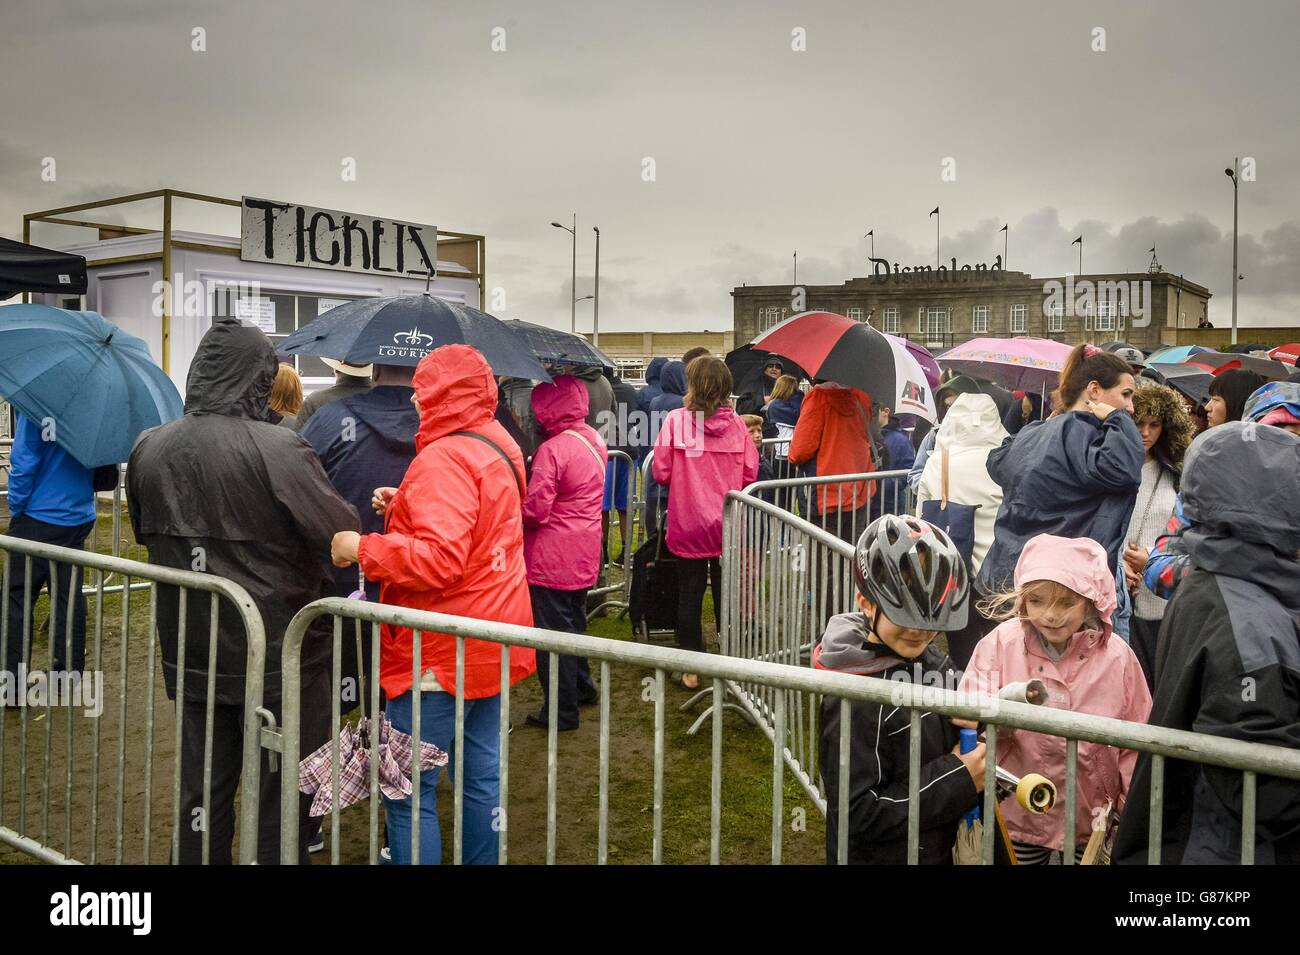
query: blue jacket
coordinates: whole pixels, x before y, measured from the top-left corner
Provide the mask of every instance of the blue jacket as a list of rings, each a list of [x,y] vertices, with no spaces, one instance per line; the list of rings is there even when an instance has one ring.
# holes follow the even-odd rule
[[[382,385],[323,406],[310,419],[300,434],[315,450],[332,484],[341,497],[357,509],[362,534],[384,532],[383,519],[374,513],[370,503],[374,489],[383,486],[398,487],[416,453],[415,438],[419,428],[419,413],[411,401],[413,388]],[[346,596],[357,589],[358,574],[355,566],[334,571],[336,595]],[[368,600],[379,600],[379,582],[366,582]]]
[[[773,400],[769,403],[767,409],[767,421],[774,425],[787,425],[792,427],[797,424],[803,401],[804,396],[802,392],[797,391],[788,399]]]
[[[911,443],[910,437],[903,429],[901,425],[891,419],[890,425],[882,430],[881,435],[890,456],[889,470],[911,469],[917,453]]]
[[[1043,422],[1032,422],[988,455],[986,466],[990,477],[1003,488],[1004,498],[998,513],[994,542],[981,567],[976,584],[981,593],[989,594],[1009,589],[1022,548],[1029,539],[1043,532],[1069,538],[1091,537],[1106,549],[1112,574],[1116,572],[1120,552],[1140,483],[1145,450],[1131,415],[1116,410],[1103,421],[1086,412],[1067,412]]]
[[[32,519],[59,526],[72,527],[94,522],[96,514],[91,470],[81,464],[54,441],[42,440],[42,427],[19,413],[11,454],[8,501],[11,516],[25,515]]]
[[[662,394],[661,381],[662,369],[669,363],[669,358],[657,357],[651,360],[646,371],[646,383],[638,392],[638,409],[645,414],[650,414],[652,400]]]

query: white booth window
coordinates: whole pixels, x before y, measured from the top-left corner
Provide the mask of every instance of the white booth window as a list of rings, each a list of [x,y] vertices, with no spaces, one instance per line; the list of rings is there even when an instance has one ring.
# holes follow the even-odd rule
[[[224,318],[237,318],[244,322],[261,328],[278,348],[292,332],[314,320],[330,307],[353,299],[340,296],[330,296],[263,289],[256,300],[245,289],[242,296],[238,288],[218,288],[213,291],[212,317],[214,321]],[[306,356],[295,356],[291,359],[301,379],[333,380],[334,372],[318,358]]]

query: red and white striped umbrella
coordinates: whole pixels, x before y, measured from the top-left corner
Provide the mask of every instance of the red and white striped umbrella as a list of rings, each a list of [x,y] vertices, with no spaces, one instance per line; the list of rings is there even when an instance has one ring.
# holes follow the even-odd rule
[[[897,414],[913,414],[933,422],[937,420],[933,396],[922,367],[908,351],[902,339],[892,339],[864,323],[830,312],[814,311],[799,314],[785,320],[753,341],[753,347],[791,359],[816,378],[859,389],[869,394],[875,404],[888,406]]]

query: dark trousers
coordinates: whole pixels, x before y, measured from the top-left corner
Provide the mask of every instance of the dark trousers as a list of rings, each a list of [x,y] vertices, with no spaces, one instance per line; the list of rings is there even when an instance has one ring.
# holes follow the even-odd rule
[[[581,634],[586,633],[586,589],[568,591],[529,585],[535,626],[542,629]],[[579,702],[597,694],[586,657],[558,655],[558,727],[565,729],[576,727],[579,723]],[[543,692],[543,708],[539,718],[549,720],[550,653],[539,651],[537,655],[537,671]]]
[[[678,603],[676,637],[678,646],[682,649],[703,652],[704,648],[701,620],[703,599],[706,587],[710,588],[713,596],[715,629],[720,630],[720,609],[721,571],[719,557],[706,558],[677,558]]]
[[[236,818],[234,804],[242,773],[244,706],[219,704],[214,706],[209,856],[210,864],[231,864]],[[202,860],[203,817],[203,778],[206,725],[206,702],[185,702],[181,758],[181,823],[178,835],[180,864],[200,864]],[[281,758],[278,772],[270,771],[268,750],[261,748],[261,765],[258,794],[259,808],[257,862],[262,865],[279,864],[282,772],[291,772],[296,778],[299,766],[286,767]],[[329,740],[331,688],[329,675],[322,672],[304,677],[301,697],[300,758],[305,758]],[[308,864],[307,844],[310,835],[318,826],[318,822],[308,815],[314,796],[299,793],[299,822],[298,863]],[[278,700],[266,704],[282,726],[282,703]],[[247,791],[242,798],[253,798]]]
[[[54,645],[54,670],[84,671],[85,666],[85,601],[82,592],[82,569],[66,564],[55,564],[55,579],[52,591],[57,590],[57,599],[50,602],[49,627],[50,642]],[[26,572],[27,557],[10,551],[10,584],[7,596],[8,636],[4,663],[8,672],[15,673],[22,658],[23,638],[24,592],[28,584]],[[20,515],[13,518],[7,533],[13,537],[81,550],[94,526],[94,522],[73,526],[60,526]],[[42,591],[51,581],[51,565],[48,560],[32,557],[31,564],[29,615]],[[67,600],[69,592],[73,594],[72,653],[70,665],[67,660]],[[45,661],[28,661],[31,666],[44,669]],[[28,639],[34,642],[36,634],[32,632]]]
[[[1137,657],[1150,691],[1154,694],[1155,663],[1158,638],[1162,619],[1148,620],[1134,616],[1130,620],[1130,646]]]

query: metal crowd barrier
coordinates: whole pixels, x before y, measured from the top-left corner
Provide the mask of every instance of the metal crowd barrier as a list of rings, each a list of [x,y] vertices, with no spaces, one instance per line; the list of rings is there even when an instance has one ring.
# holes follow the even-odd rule
[[[300,658],[309,623],[323,615],[334,615],[334,659],[339,660],[344,618],[413,628],[413,715],[420,713],[420,634],[434,631],[456,640],[456,687],[463,685],[466,639],[486,641],[501,645],[501,726],[499,738],[498,865],[507,863],[509,843],[509,647],[520,646],[552,654],[547,762],[546,862],[555,863],[557,835],[557,654],[575,654],[600,662],[598,837],[595,862],[608,862],[610,667],[614,663],[653,670],[654,734],[651,862],[662,862],[665,752],[665,677],[671,671],[695,672],[710,682],[715,706],[721,706],[726,687],[762,687],[769,691],[772,738],[771,862],[781,863],[784,821],[782,773],[791,760],[786,724],[800,719],[801,709],[791,701],[837,698],[840,706],[839,785],[834,796],[840,820],[849,818],[851,702],[886,704],[910,710],[909,782],[907,856],[910,865],[919,860],[921,751],[921,712],[986,722],[987,753],[983,801],[983,863],[994,862],[996,750],[1000,726],[1065,737],[1064,818],[1076,819],[1079,740],[1152,753],[1151,825],[1148,838],[1150,864],[1160,862],[1164,760],[1170,758],[1243,771],[1242,862],[1253,862],[1257,775],[1300,780],[1300,752],[1281,747],[1233,740],[907,683],[818,670],[787,663],[708,654],[538,629],[329,597],[309,604],[292,621],[284,640],[285,720],[281,733],[265,733],[262,739],[292,767],[299,758]],[[464,697],[455,693],[452,862],[459,865],[463,856],[463,789]],[[720,862],[723,725],[715,719],[712,729],[709,842],[711,864]],[[298,805],[297,778],[287,770],[282,777],[281,862],[297,862]],[[378,742],[373,733],[369,781],[369,862],[379,862]],[[419,862],[419,766],[412,773],[412,860]],[[338,667],[334,671],[333,758],[338,768]],[[332,863],[339,863],[339,810],[330,816]],[[838,827],[837,861],[847,862],[848,826]],[[771,515],[774,508],[733,493],[731,500]],[[843,559],[847,544],[828,539],[823,542]],[[340,783],[337,768],[330,783],[336,808]],[[1073,864],[1073,840],[1066,840],[1065,864]],[[371,640],[376,673],[380,640]],[[808,732],[816,740],[816,708]],[[802,533],[818,539],[817,528],[805,527]],[[378,688],[371,688],[372,706],[378,703]],[[737,613],[733,586],[730,613]],[[418,716],[412,729],[419,736]]]
[[[8,642],[21,639],[21,661],[34,669],[35,613],[40,594],[31,592],[34,561],[50,563],[49,632],[45,675],[51,687],[56,677],[66,689],[74,684],[70,675],[54,671],[59,616],[63,617],[64,667],[73,664],[73,624],[78,602],[63,600],[66,612],[59,607],[61,594],[83,570],[95,571],[98,580],[86,602],[86,671],[76,684],[84,689],[87,679],[99,682],[99,705],[106,710],[110,679],[116,698],[116,749],[105,761],[116,785],[104,787],[106,796],[115,791],[113,862],[124,862],[128,814],[143,813],[142,861],[152,861],[156,772],[165,771],[165,762],[155,757],[158,584],[177,587],[179,621],[177,699],[185,699],[186,607],[190,591],[209,593],[211,618],[206,669],[207,679],[203,782],[202,860],[209,861],[215,668],[220,597],[230,601],[241,616],[247,638],[247,675],[244,704],[241,787],[245,794],[258,794],[265,646],[263,621],[249,594],[240,586],[220,576],[170,568],[0,535],[5,600],[22,572],[22,620],[11,620],[7,605],[0,613],[0,667],[6,667]],[[64,740],[59,752],[53,746],[56,705],[51,691],[39,713],[29,717],[29,706],[0,711],[0,841],[47,862],[100,861],[99,832],[102,812],[100,779],[106,711],[79,732],[74,732],[74,705],[65,705]],[[254,863],[258,846],[258,799],[241,799],[238,826],[240,862]],[[183,708],[176,705],[171,817],[174,834],[195,821],[181,818],[181,741],[184,728]],[[140,667],[141,636],[132,635],[134,578],[150,590],[143,673]],[[52,798],[56,791],[51,775],[56,756],[64,764],[62,841],[57,848],[51,828]],[[40,754],[39,826],[30,826],[28,779]],[[143,751],[130,754],[144,764],[132,767],[128,784],[128,734],[143,714]],[[90,786],[73,787],[88,748]],[[106,649],[117,651],[117,672],[105,675]],[[125,585],[110,589],[103,584],[108,574],[121,575]],[[143,781],[142,806],[127,794]],[[74,849],[73,816],[78,819],[78,847]],[[179,842],[173,838],[170,859],[176,860]],[[39,749],[32,740],[44,723]],[[117,647],[106,647],[116,629]],[[27,702],[26,685],[16,687]]]
[[[742,658],[809,666],[812,652],[830,616],[854,609],[853,545],[871,514],[863,514],[856,497],[857,481],[875,480],[878,489],[893,478],[898,488],[907,472],[901,470],[756,482],[741,492],[728,494],[724,514],[724,567],[720,643],[724,653]],[[826,811],[817,766],[817,700],[793,697],[784,701],[794,718],[786,722],[784,748],[790,770],[822,812]],[[760,499],[765,491],[784,488],[812,490],[826,484],[838,484],[837,499],[848,504],[813,522],[794,515],[780,505]],[[746,715],[772,739],[775,729],[776,692],[769,687],[728,685],[727,694]],[[709,705],[690,728],[692,734],[718,711]],[[682,708],[704,702],[707,694],[696,694]],[[852,493],[846,501],[840,493],[849,481]]]
[[[623,547],[620,561],[610,561],[607,546],[602,554],[602,566],[607,574],[611,570],[621,571],[622,582],[592,589],[588,595],[608,597],[586,614],[589,620],[607,609],[626,610],[629,604],[632,573],[632,557],[635,544],[635,526],[637,483],[637,467],[630,455],[620,450],[610,450],[608,454],[609,460],[626,462],[628,479],[628,517],[630,524],[627,535],[627,544]],[[609,514],[609,533],[612,538],[614,526],[614,515],[618,514],[621,535],[622,513],[617,510],[617,499],[615,495]]]

